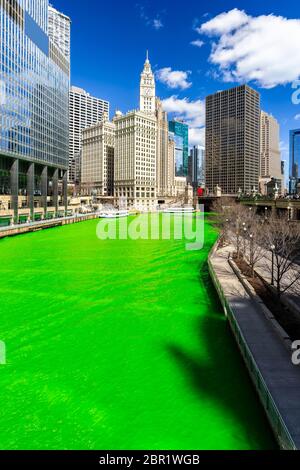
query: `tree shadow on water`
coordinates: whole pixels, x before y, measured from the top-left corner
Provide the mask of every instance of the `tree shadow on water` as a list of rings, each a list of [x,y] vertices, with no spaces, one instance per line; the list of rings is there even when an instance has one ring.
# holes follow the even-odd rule
[[[237,422],[237,430],[244,426],[249,446],[256,448],[274,449],[276,445],[269,425],[243,361],[228,324],[220,314],[207,314],[198,320],[195,327],[201,343],[203,354],[192,353],[178,345],[169,344],[167,348],[172,358],[179,367],[194,393],[199,394],[199,401],[204,398],[215,403],[216,407],[224,410],[224,427],[228,419],[232,423]],[[220,305],[215,308],[213,304],[211,311],[220,311]],[[218,303],[216,300],[212,300],[212,304]]]

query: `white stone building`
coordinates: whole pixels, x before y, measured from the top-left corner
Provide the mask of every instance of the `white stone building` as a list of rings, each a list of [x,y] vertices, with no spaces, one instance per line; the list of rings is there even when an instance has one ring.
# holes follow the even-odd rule
[[[157,134],[157,164],[156,173],[157,193],[158,197],[162,197],[171,195],[174,188],[175,168],[175,145],[174,140],[170,139],[168,127],[168,118],[167,114],[163,109],[161,101],[157,97],[156,102]]]
[[[280,143],[280,130],[278,121],[272,116],[263,111],[261,112],[260,127],[260,192],[263,194],[267,194],[267,183],[271,181],[272,178],[278,181],[279,192],[284,192],[284,178],[282,174]]]
[[[149,61],[148,52],[147,53],[146,62],[145,62],[143,71],[141,75],[140,86],[140,110],[147,113],[154,115],[156,110],[156,95],[155,78],[151,68],[151,65]]]
[[[110,107],[109,102],[92,96],[84,90],[80,88],[72,86],[70,90],[69,117],[70,115],[69,124],[69,182],[75,182],[74,165],[74,160],[80,156],[82,145],[82,131],[102,121],[105,116],[109,116]]]
[[[117,115],[113,120],[116,126],[115,141],[115,154],[114,179],[115,197],[119,199],[127,198],[127,204],[129,208],[133,207],[137,209],[155,209],[157,204],[156,193],[156,151],[157,131],[156,116],[140,111],[133,111],[123,115]]]
[[[82,131],[82,146],[81,169],[81,185],[82,193],[86,195],[95,194],[102,196],[113,196],[114,180],[114,158],[115,136],[115,124],[106,120]]]
[[[71,22],[70,18],[57,10],[50,5],[48,8],[48,34],[51,39],[67,60],[70,64],[70,50],[71,46],[70,42],[71,30]]]

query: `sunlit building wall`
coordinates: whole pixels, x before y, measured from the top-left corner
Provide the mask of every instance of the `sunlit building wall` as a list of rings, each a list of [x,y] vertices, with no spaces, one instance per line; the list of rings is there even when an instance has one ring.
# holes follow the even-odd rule
[[[58,178],[65,175],[68,164],[68,149],[69,137],[68,120],[69,82],[70,64],[63,52],[49,35],[49,5],[48,0],[0,0],[0,195],[10,195],[10,200],[5,207],[9,216],[12,210],[15,222],[19,221],[19,212],[33,219],[35,206],[41,203],[43,217],[47,212],[47,206],[52,205],[56,213],[58,205]],[[48,189],[51,188],[52,200],[47,202]],[[40,196],[42,201],[35,201],[34,196]],[[66,206],[66,193],[64,193],[64,203]],[[18,196],[23,196],[22,201]]]

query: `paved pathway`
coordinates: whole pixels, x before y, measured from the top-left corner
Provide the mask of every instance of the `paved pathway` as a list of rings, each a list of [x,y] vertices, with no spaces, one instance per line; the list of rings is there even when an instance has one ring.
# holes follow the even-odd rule
[[[271,263],[271,255],[269,252],[263,259],[259,261],[255,269],[255,271],[267,281],[271,284],[271,274],[272,270]],[[299,315],[300,313],[300,297],[299,293],[300,287],[300,280],[295,283],[292,287],[285,292],[285,295],[290,298],[299,309]],[[286,286],[291,283],[293,276],[296,276],[298,271],[300,270],[300,266],[294,265],[294,270],[287,273],[283,279],[283,286]]]
[[[293,365],[291,360],[292,352],[287,349],[279,335],[273,327],[260,308],[249,296],[228,263],[229,248],[225,247],[215,252],[211,258],[211,264],[229,304],[232,312],[261,374],[279,412],[296,447],[300,450],[300,366]]]

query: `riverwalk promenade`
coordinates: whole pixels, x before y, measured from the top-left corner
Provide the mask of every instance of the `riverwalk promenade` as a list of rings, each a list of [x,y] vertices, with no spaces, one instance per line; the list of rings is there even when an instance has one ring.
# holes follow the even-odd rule
[[[274,326],[275,322],[271,315],[266,314],[266,310],[248,293],[232,268],[229,261],[230,247],[214,248],[209,259],[209,270],[235,337],[255,387],[259,396],[279,445],[283,449],[300,449],[300,367],[292,364],[292,350],[289,342],[284,340],[280,327]]]
[[[76,215],[52,219],[44,220],[22,224],[11,225],[4,227],[0,227],[0,239],[7,237],[41,230],[80,222],[97,218],[100,215],[97,213],[91,213],[87,214],[78,214]]]

